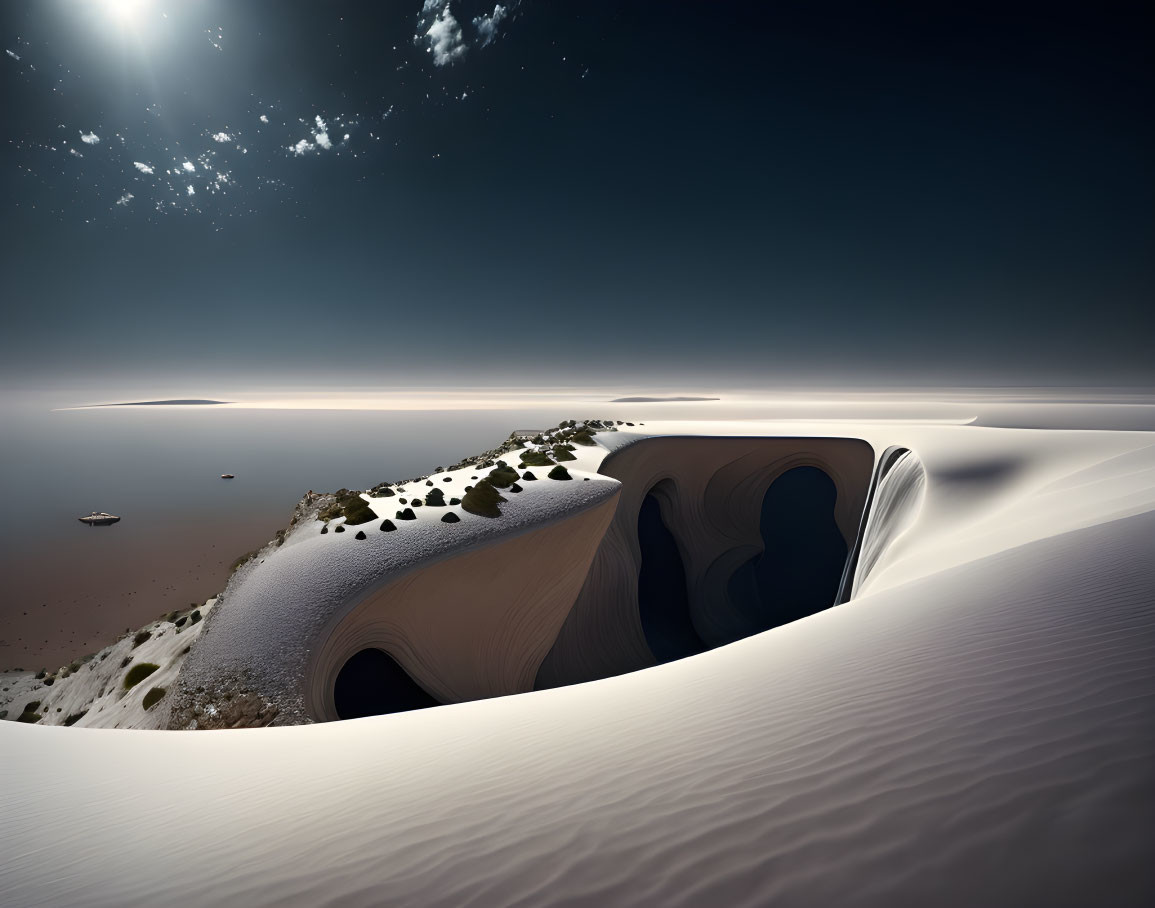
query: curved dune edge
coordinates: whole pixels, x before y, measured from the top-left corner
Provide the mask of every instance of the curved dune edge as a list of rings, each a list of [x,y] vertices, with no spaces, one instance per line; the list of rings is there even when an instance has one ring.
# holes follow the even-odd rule
[[[441,702],[458,702],[531,691],[539,667],[571,607],[616,506],[617,494],[575,515],[421,566],[379,587],[350,609],[335,616],[307,668],[306,709],[313,720],[326,721],[338,718],[332,695],[337,674],[349,658],[362,649],[377,648],[393,656],[416,682]]]

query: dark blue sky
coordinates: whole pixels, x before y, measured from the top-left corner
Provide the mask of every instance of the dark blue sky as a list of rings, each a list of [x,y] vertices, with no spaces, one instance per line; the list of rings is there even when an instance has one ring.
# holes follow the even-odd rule
[[[194,397],[208,377],[263,384],[638,382],[1000,384],[1155,384],[1155,199],[1150,7],[818,3],[506,3],[485,45],[493,3],[412,3],[168,2],[164,0],[7,0],[0,8],[0,87],[7,137],[0,147],[4,319],[0,356],[6,384],[25,386],[76,374],[92,381],[181,382]]]

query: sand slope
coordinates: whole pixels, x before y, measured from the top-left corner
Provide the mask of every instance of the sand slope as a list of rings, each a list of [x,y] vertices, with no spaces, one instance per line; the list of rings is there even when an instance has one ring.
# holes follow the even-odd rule
[[[863,427],[856,434],[917,451],[927,473],[916,513],[879,555],[861,595],[836,608],[692,658],[588,684],[348,722],[227,732],[164,732],[0,725],[0,905],[544,905],[1148,905],[1155,899],[1155,569],[1155,448],[1144,433],[1029,431],[960,427]]]

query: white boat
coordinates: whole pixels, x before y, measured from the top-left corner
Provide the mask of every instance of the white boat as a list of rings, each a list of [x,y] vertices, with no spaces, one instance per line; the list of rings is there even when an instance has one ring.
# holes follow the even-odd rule
[[[90,526],[100,526],[109,525],[119,521],[122,518],[105,512],[93,512],[89,515],[78,518],[80,522],[85,523]]]

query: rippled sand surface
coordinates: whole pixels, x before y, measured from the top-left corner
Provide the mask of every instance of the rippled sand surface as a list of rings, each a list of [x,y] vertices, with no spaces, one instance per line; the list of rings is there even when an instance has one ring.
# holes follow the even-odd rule
[[[1150,904],[1155,897],[1150,857],[1155,827],[1155,515],[1143,514],[1044,539],[879,593],[701,656],[602,682],[433,710],[319,726],[217,733],[151,733],[0,725],[4,803],[0,900],[3,904],[680,905],[1021,905]]]

